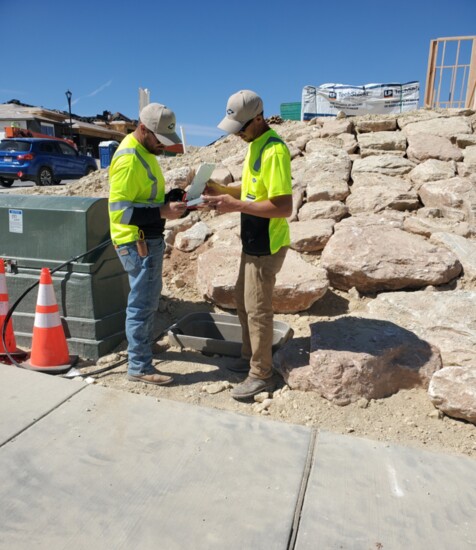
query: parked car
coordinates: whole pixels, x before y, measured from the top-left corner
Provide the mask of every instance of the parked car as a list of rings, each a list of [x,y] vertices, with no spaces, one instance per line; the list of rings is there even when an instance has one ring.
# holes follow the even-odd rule
[[[7,138],[0,141],[0,184],[5,187],[11,187],[16,179],[23,181],[32,181],[40,186],[58,184],[63,179],[78,179],[96,170],[97,166],[95,159],[89,156],[83,155],[65,141],[58,139],[34,138]]]

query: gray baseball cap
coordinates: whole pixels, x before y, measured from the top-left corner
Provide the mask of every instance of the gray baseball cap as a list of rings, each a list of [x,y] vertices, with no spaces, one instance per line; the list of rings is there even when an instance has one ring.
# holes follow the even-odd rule
[[[140,121],[145,125],[148,130],[152,131],[160,142],[167,146],[175,144],[181,143],[180,137],[175,133],[176,119],[174,112],[164,105],[156,103],[151,103],[144,107],[140,113]]]
[[[241,90],[231,96],[228,100],[226,111],[226,115],[217,127],[231,134],[238,133],[245,124],[263,111],[263,101],[255,92],[248,90]]]

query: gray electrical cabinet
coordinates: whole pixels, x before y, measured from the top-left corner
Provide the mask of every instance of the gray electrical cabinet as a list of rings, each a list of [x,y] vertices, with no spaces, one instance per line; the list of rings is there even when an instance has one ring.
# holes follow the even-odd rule
[[[41,268],[47,267],[53,270],[67,261],[91,250],[110,240],[107,198],[101,198],[1,194],[0,199],[0,257],[5,260],[7,288],[11,307],[26,289],[39,280]],[[129,282],[111,242],[64,267],[52,275],[55,294],[66,336],[70,353],[86,359],[96,359],[112,351],[125,339],[125,314]],[[19,347],[31,347],[31,343],[38,291],[38,287],[27,294],[17,307],[13,315],[13,323],[16,342]]]

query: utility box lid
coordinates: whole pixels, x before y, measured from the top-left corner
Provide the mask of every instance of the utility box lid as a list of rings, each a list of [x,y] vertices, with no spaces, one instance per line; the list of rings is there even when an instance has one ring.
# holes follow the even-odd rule
[[[108,209],[108,202],[106,198],[101,198],[28,195],[18,195],[2,194],[0,198],[0,256],[7,259],[15,259],[22,267],[54,267],[97,246],[110,239]],[[79,271],[85,271],[85,264],[94,263],[99,256],[105,252],[102,248],[98,254],[79,259],[74,266],[83,264],[83,268],[79,267]],[[112,246],[107,247],[114,253]]]
[[[215,354],[236,357],[240,357],[242,344],[242,330],[238,316],[232,315],[203,312],[188,314],[168,329],[168,339],[171,344],[184,348],[190,348],[205,354]],[[291,327],[282,321],[273,320],[273,353],[292,337],[294,333]]]

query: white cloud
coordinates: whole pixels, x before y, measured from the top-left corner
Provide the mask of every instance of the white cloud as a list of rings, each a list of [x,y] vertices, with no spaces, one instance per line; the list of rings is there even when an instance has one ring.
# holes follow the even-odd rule
[[[109,80],[109,81],[102,85],[98,88],[92,92],[84,96],[81,96],[76,99],[75,98],[72,102],[72,106],[73,105],[77,103],[82,99],[95,96],[96,95],[112,84],[113,80]]]

